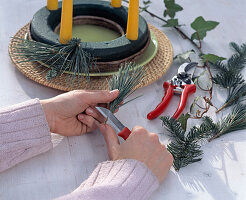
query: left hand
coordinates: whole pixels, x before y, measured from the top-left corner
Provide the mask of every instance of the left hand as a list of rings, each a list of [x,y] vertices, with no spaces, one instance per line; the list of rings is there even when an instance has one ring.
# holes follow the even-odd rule
[[[119,94],[119,90],[107,91],[94,91],[78,90],[68,92],[57,96],[53,98],[40,101],[44,110],[46,118],[48,122],[51,132],[57,133],[66,136],[80,135],[85,133],[90,132],[98,128],[99,124],[104,122],[105,119],[94,107],[99,104],[108,103],[114,100]]]

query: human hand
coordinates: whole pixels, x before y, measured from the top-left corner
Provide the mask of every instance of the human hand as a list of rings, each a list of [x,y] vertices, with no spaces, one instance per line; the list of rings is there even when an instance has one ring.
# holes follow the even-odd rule
[[[97,105],[108,103],[114,100],[118,96],[119,92],[118,90],[108,91],[93,91],[79,90],[76,90],[56,96],[56,97],[40,101],[44,111],[51,132],[57,133],[66,136],[80,135],[97,129],[100,123],[104,122],[105,118],[94,108]]]
[[[143,162],[155,175],[161,184],[165,178],[172,165],[173,161],[173,157],[167,150],[165,146],[159,142],[158,134],[148,132],[147,130],[143,128],[138,126],[134,127],[131,134],[125,142],[121,144],[119,142],[118,137],[110,126],[102,123],[99,127],[105,139],[107,146],[109,157],[111,160],[130,159],[134,159]]]

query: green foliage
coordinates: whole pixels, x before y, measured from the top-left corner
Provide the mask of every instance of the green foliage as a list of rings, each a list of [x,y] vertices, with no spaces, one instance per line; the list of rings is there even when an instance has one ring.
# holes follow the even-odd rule
[[[232,42],[231,41],[230,46],[234,52],[238,53],[240,55],[245,55],[246,49],[246,44],[243,44],[240,46],[234,42]]]
[[[176,170],[177,170],[190,164],[202,160],[201,156],[203,153],[201,149],[201,141],[208,138],[211,134],[214,129],[215,125],[209,117],[204,118],[204,120],[200,127],[194,126],[190,129],[190,131],[186,134],[185,130],[182,128],[181,123],[177,121],[173,118],[165,117],[161,117],[163,124],[169,132],[170,133],[169,135],[171,139],[171,143],[167,145],[167,150],[172,154],[174,158],[174,162],[173,165]]]
[[[174,57],[174,60],[176,60],[181,63],[183,63],[190,59],[190,55],[195,53],[196,52],[192,49],[190,50],[185,52],[177,55]]]
[[[84,75],[89,81],[89,76],[90,70],[95,66],[95,62],[92,56],[87,52],[83,50],[80,39],[73,39],[67,44],[51,45],[31,40],[18,38],[13,38],[17,41],[20,42],[14,50],[14,54],[20,57],[23,60],[20,62],[37,62],[50,68],[45,76],[49,80],[58,76],[66,71],[72,72],[72,79],[79,75],[82,79]]]
[[[226,117],[223,119],[218,123],[220,128],[219,130],[220,130],[216,135],[220,135],[235,131],[245,129],[246,127],[246,105],[238,104],[232,109],[231,115],[230,113],[227,117]]]
[[[203,62],[209,62],[215,64],[216,62],[225,60],[227,58],[216,56],[218,55],[210,54],[205,54],[201,56]]]
[[[175,0],[164,0],[164,3],[166,7],[166,10],[164,10],[164,14],[163,14],[165,18],[168,14],[169,17],[174,18],[174,17],[177,11],[178,12],[183,10],[183,8],[181,6],[175,3]]]
[[[245,66],[246,64],[246,43],[240,46],[234,42],[232,42],[231,41],[230,46],[235,53],[229,58],[227,63],[228,67],[229,68],[235,70],[236,73],[240,72]]]
[[[180,122],[181,126],[184,130],[185,132],[187,127],[187,123],[188,119],[192,116],[188,113],[185,114],[181,114],[181,115],[178,119],[177,121]]]
[[[162,26],[165,27],[172,27],[179,26],[178,21],[178,19],[168,19],[166,24]]]
[[[168,136],[172,139],[174,139],[174,141],[177,137],[178,138],[182,140],[184,140],[185,136],[185,131],[182,127],[180,123],[181,122],[179,122],[173,118],[168,117],[164,116],[161,116],[160,119],[162,120],[163,124],[169,132]]]
[[[226,61],[228,62],[219,61],[215,63],[212,65],[218,72],[213,78],[214,83],[226,89],[228,94],[226,100],[224,104],[219,110],[219,111],[229,106],[242,101],[245,100],[246,92],[246,84],[241,73],[240,73],[243,68],[245,67],[246,63],[246,44],[244,44],[240,46],[235,43],[230,43],[231,48],[234,50],[234,54]]]
[[[113,75],[109,83],[109,90],[119,89],[119,95],[114,101],[110,102],[109,107],[111,111],[112,112],[113,112],[119,108],[122,104],[121,104],[125,98],[126,98],[135,91],[136,86],[142,81],[144,73],[144,67],[140,67],[136,68],[136,66],[132,63],[125,63],[119,70],[118,74]],[[125,104],[129,102],[129,101],[125,103]]]
[[[163,124],[169,132],[169,136],[171,139],[171,143],[167,145],[167,150],[172,154],[174,158],[174,162],[173,167],[177,170],[190,164],[201,160],[202,151],[201,148],[201,143],[205,140],[211,141],[216,138],[228,133],[236,131],[246,129],[246,105],[238,104],[233,108],[231,113],[216,123],[214,123],[212,119],[207,116],[202,118],[203,122],[200,126],[194,126],[187,132],[182,128],[182,124],[178,121],[172,118],[166,117],[161,117]]]
[[[215,28],[219,23],[214,21],[205,21],[201,16],[195,19],[195,20],[191,25],[192,28],[196,30],[196,32],[192,34],[191,38],[184,33],[179,27],[181,26],[179,23],[177,18],[174,18],[177,12],[182,11],[183,7],[178,4],[175,3],[175,0],[163,0],[165,7],[165,9],[163,13],[164,18],[168,17],[169,15],[170,19],[164,19],[160,17],[154,13],[149,11],[148,9],[151,2],[152,1],[147,0],[143,0],[144,7],[140,7],[141,11],[145,11],[153,17],[154,17],[160,20],[166,24],[162,26],[165,27],[173,27],[183,38],[184,39],[188,39],[202,54],[201,48],[201,44],[200,42],[200,47],[192,40],[196,39],[200,41],[206,36],[207,32]],[[125,2],[129,3],[129,1],[127,0],[122,0]]]
[[[219,23],[220,22],[212,21],[205,21],[203,17],[201,16],[197,17],[191,24],[191,26],[196,32],[192,34],[191,39],[194,40],[194,39],[199,40],[203,40],[206,35],[208,31],[213,30]]]
[[[216,74],[213,78],[214,83],[217,84],[226,89],[228,89],[229,94],[233,89],[236,86],[240,84],[244,83],[244,80],[241,74],[233,73],[235,72],[230,69],[225,69],[225,71],[221,73]]]
[[[221,136],[225,134],[239,130],[242,130],[246,128],[246,105],[238,104],[231,110],[233,111],[221,120],[215,125],[215,131],[213,131],[213,136],[208,140],[210,141]]]
[[[152,2],[153,1],[147,0],[145,1],[143,1],[144,7],[141,7],[141,11],[147,11],[147,10]]]
[[[240,103],[246,99],[245,96],[246,98],[246,83],[242,83],[244,84],[237,85],[229,90],[228,93],[228,95],[224,105],[223,108],[225,108],[234,104]]]

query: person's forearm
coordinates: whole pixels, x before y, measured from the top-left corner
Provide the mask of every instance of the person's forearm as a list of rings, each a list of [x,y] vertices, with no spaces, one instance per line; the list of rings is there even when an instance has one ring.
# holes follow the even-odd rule
[[[0,109],[0,172],[12,167],[21,162],[37,155],[46,152],[52,148],[51,137],[48,125],[41,105],[38,99],[29,100],[29,101],[6,108]]]
[[[89,200],[93,199],[108,200],[144,200],[148,199],[153,192],[159,187],[159,183],[155,175],[142,163],[136,160],[128,159],[129,160],[108,161],[100,163],[88,179],[77,189],[72,193],[56,200]]]

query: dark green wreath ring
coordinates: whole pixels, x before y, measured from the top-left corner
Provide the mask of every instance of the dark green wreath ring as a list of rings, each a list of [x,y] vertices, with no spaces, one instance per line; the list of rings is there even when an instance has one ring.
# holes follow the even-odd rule
[[[108,21],[113,21],[119,26],[113,26],[110,28],[116,27],[115,30],[119,32],[122,36],[111,41],[99,42],[81,42],[83,49],[92,55],[97,61],[102,62],[114,61],[121,60],[135,54],[143,49],[147,44],[149,40],[149,31],[148,26],[144,18],[140,16],[139,19],[139,35],[138,40],[132,41],[127,39],[125,34],[127,27],[128,10],[126,7],[116,8],[111,7],[110,2],[90,0],[74,0],[74,6],[73,17],[84,16],[94,16],[97,18],[104,18]],[[54,31],[60,23],[61,17],[61,8],[62,4],[59,2],[58,10],[54,11],[50,11],[45,7],[41,8],[34,16],[31,23],[31,33],[32,39],[36,40],[36,41],[52,45],[60,44],[58,34]]]

